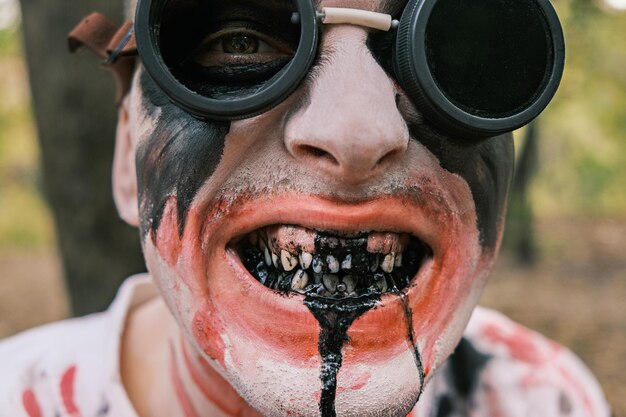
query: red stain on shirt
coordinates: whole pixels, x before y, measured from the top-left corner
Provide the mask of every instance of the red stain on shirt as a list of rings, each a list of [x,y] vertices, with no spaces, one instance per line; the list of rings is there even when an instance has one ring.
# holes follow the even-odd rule
[[[42,417],[41,409],[38,401],[32,389],[26,389],[22,394],[22,403],[26,412],[29,417]]]
[[[75,380],[77,368],[76,366],[72,366],[66,370],[62,376],[60,384],[60,389],[62,401],[65,408],[68,414],[72,417],[81,417],[81,414],[76,404],[75,399]]]
[[[543,356],[533,341],[533,335],[527,330],[521,327],[517,327],[512,331],[506,331],[496,325],[486,325],[482,331],[487,340],[495,344],[503,344],[507,347],[508,351],[512,358],[528,364],[539,365],[546,362],[547,358]]]

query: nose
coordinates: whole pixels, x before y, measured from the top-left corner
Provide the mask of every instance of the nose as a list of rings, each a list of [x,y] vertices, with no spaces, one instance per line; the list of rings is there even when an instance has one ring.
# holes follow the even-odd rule
[[[300,163],[305,164],[324,175],[348,184],[358,184],[382,173],[405,153],[409,139],[408,128],[396,105],[396,89],[393,82],[375,60],[366,45],[366,32],[361,29],[347,26],[334,28],[327,33],[322,48],[320,63],[316,66],[308,84],[307,99],[290,117],[285,126],[285,143],[288,150]]]

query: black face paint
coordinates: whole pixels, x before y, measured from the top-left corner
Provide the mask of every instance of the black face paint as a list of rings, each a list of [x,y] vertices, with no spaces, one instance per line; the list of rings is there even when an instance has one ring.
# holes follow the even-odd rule
[[[158,230],[168,197],[177,197],[177,213],[180,236],[184,231],[186,215],[195,196],[199,189],[214,172],[222,157],[225,137],[230,129],[230,122],[202,121],[196,119],[171,103],[154,83],[147,73],[143,72],[140,80],[144,97],[143,104],[148,116],[155,119],[156,125],[148,138],[138,149],[136,159],[141,218],[140,230],[144,238],[150,230],[153,234]],[[156,111],[159,107],[161,112],[157,120]]]
[[[320,325],[320,331],[318,347],[322,362],[320,376],[322,387],[320,402],[319,406],[321,417],[336,417],[335,402],[337,383],[337,374],[342,365],[342,346],[348,339],[347,332],[352,323],[360,316],[374,307],[380,296],[370,296],[354,301],[348,302],[312,297],[306,297],[304,303],[318,321]]]
[[[445,136],[437,131],[430,125],[423,123],[408,123],[411,137],[422,144],[436,156],[443,168],[462,177],[470,187],[475,205],[481,246],[491,249],[495,248],[498,236],[498,228],[502,221],[503,209],[505,205],[513,173],[514,163],[514,151],[511,133],[485,139],[470,141],[463,139],[458,139]]]

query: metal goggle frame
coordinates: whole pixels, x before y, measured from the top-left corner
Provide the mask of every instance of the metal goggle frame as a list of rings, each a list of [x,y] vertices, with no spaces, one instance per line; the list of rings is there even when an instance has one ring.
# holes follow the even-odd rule
[[[255,116],[272,108],[288,97],[308,74],[317,57],[321,26],[325,24],[353,24],[379,30],[393,30],[392,73],[414,104],[433,124],[450,133],[472,137],[487,137],[514,130],[530,122],[547,106],[557,90],[563,71],[565,52],[562,30],[556,13],[548,0],[409,0],[399,20],[392,20],[391,16],[362,10],[329,8],[316,11],[313,0],[292,0],[293,9],[286,17],[291,25],[299,26],[299,38],[293,54],[285,65],[266,80],[245,93],[212,97],[185,82],[176,71],[176,64],[166,60],[167,49],[164,32],[170,29],[165,22],[180,3],[189,6],[194,0],[139,0],[135,22],[135,34],[140,57],[146,70],[171,101],[196,117],[209,120],[233,120]],[[206,8],[225,1],[198,0],[194,3]],[[260,0],[240,0],[233,3],[253,3]]]

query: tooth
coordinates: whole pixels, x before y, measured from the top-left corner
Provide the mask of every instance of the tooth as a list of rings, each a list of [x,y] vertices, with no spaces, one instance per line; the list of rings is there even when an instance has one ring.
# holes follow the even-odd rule
[[[322,260],[319,256],[315,256],[312,261],[312,267],[314,272],[317,273],[321,273],[323,270],[324,265]]]
[[[301,291],[305,289],[305,288],[308,284],[308,274],[302,270],[300,269],[294,274],[291,285],[292,290],[297,291]]]
[[[335,248],[339,245],[339,241],[337,238],[333,237],[327,237],[326,240],[326,244],[327,244],[329,248]]]
[[[374,283],[377,288],[382,292],[386,292],[388,288],[388,286],[385,278],[383,274],[382,273],[378,273],[374,275]]]
[[[272,265],[272,257],[268,248],[263,244],[264,249],[264,253],[265,261],[266,265],[268,266]]]
[[[336,292],[337,286],[339,282],[337,275],[333,274],[324,274],[323,277],[323,283],[325,288],[331,293],[332,293]]]
[[[400,237],[397,233],[387,232],[374,232],[369,234],[368,238],[367,247],[368,252],[373,253],[381,253],[386,254],[390,252],[398,252],[400,243]]]
[[[400,253],[396,255],[395,262],[395,267],[401,267],[402,265],[402,253]]]
[[[272,263],[275,268],[278,268],[278,262],[279,260],[277,255],[272,252],[271,255]]]
[[[313,255],[311,253],[305,252],[301,252],[299,256],[299,260],[300,264],[303,269],[307,269],[309,268],[311,264],[313,259]]]
[[[342,262],[341,267],[344,270],[350,270],[352,266],[352,255],[350,254],[348,254]]]
[[[370,269],[373,272],[375,272],[379,265],[380,261],[380,255],[378,254],[376,254],[374,258],[374,262],[372,262]]]
[[[249,241],[252,245],[257,246],[258,242],[258,235],[255,231],[254,233],[249,234]]]
[[[346,289],[345,291],[348,293],[352,293],[355,289],[356,285],[356,281],[352,275],[347,275],[343,277],[343,284],[345,285]]]
[[[340,268],[340,265],[338,261],[334,256],[330,255],[329,254],[326,258],[327,264],[329,269],[331,273],[335,273],[339,272]]]
[[[314,280],[315,284],[320,284],[322,281],[323,274],[319,273],[314,273]]]
[[[381,266],[381,268],[384,272],[391,273],[393,270],[395,259],[395,255],[392,251],[391,253],[387,254],[384,259],[380,266]]]
[[[281,250],[281,262],[283,269],[287,272],[291,271],[298,265],[298,261],[296,257],[285,250]]]

